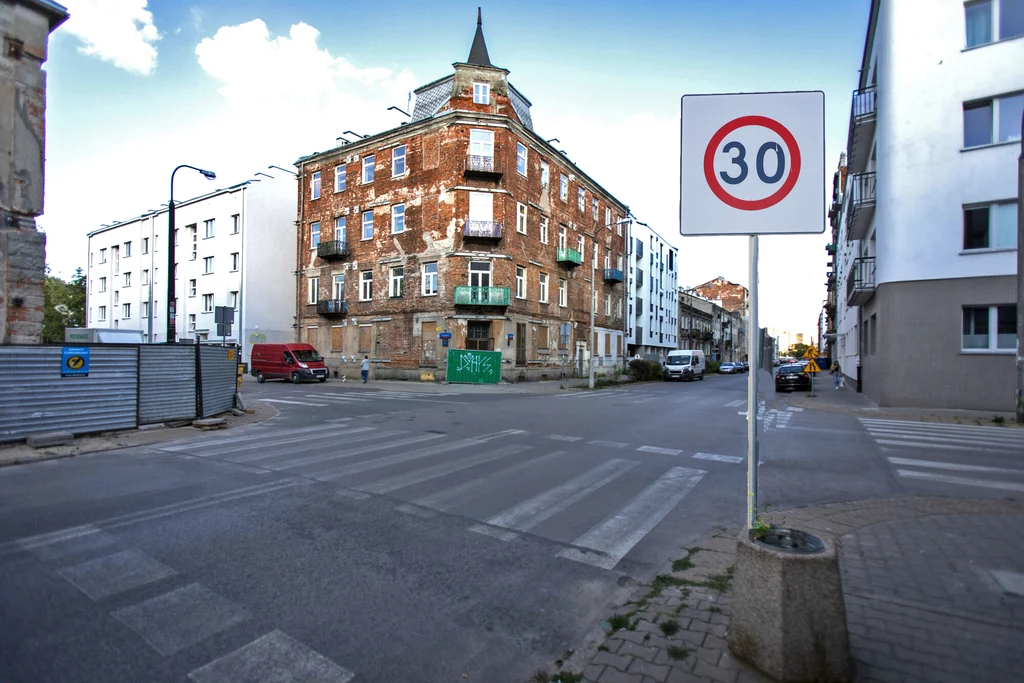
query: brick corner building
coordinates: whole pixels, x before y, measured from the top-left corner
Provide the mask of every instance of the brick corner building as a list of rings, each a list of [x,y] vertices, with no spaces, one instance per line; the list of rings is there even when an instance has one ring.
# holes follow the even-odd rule
[[[479,19],[468,61],[454,64],[454,73],[418,88],[409,123],[299,159],[296,311],[297,339],[316,345],[330,367],[354,376],[363,355],[374,359],[376,378],[445,379],[447,349],[501,350],[503,380],[555,378],[562,371],[583,373],[593,353],[598,367],[623,363],[623,271],[628,209],[533,131],[529,102],[508,80],[508,71],[491,64]],[[564,343],[559,334],[561,324],[569,322],[570,336]],[[595,304],[593,335],[590,330],[592,286]]]

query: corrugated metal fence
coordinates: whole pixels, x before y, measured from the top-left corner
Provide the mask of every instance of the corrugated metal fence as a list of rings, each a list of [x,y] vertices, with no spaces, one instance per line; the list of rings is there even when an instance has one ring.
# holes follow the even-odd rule
[[[197,397],[201,392],[204,400],[202,417],[233,408],[236,379],[237,350],[232,348],[200,346],[201,372],[197,375],[195,345],[165,345],[90,344],[89,349],[88,375],[62,376],[64,345],[0,345],[0,443],[23,440],[29,435],[51,431],[68,431],[79,434],[134,428],[139,425],[178,419],[193,419],[198,416]]]

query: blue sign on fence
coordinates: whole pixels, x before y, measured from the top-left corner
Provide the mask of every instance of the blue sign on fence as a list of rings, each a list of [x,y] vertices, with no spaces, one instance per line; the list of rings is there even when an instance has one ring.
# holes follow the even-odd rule
[[[88,376],[89,372],[90,358],[90,347],[76,347],[64,346],[62,349],[62,358],[61,377],[74,376]]]

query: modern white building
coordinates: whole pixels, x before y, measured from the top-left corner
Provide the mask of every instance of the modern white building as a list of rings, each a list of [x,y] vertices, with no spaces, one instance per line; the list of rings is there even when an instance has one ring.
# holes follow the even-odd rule
[[[252,342],[295,340],[296,281],[294,272],[296,185],[294,177],[279,172],[278,177],[254,179],[175,204],[176,248],[176,330],[178,340],[221,341],[214,320],[215,306],[232,306],[236,318],[225,341],[243,344],[243,361],[248,359]],[[144,332],[149,343],[166,342],[167,241],[168,216],[166,207],[88,233],[87,324],[92,328],[138,329]]]
[[[881,405],[1013,411],[1016,328],[1017,169],[1024,90],[1024,4],[1018,0],[872,0],[857,90],[853,93],[845,172],[840,168],[836,228],[836,278],[829,278],[836,301],[835,349],[845,374],[854,379],[860,374],[862,391]]]
[[[679,348],[678,327],[678,249],[670,244],[647,225],[634,221],[630,232],[627,281],[628,303],[627,328],[626,332],[628,349],[631,355],[655,354],[665,356],[668,350]]]

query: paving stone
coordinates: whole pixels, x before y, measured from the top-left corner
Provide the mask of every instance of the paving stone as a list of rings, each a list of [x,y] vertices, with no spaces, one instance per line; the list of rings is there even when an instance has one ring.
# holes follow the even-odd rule
[[[710,665],[717,666],[721,663],[722,657],[724,651],[716,648],[697,647],[692,649],[692,656],[697,660],[703,661]],[[726,668],[736,668],[728,666]]]
[[[617,653],[621,656],[629,656],[636,657],[647,662],[653,662],[655,656],[657,652],[657,648],[649,647],[628,642],[624,642]]]
[[[724,652],[728,650],[728,646],[726,641],[724,638],[709,634],[705,638],[702,647],[706,648],[719,650]]]
[[[607,652],[598,652],[590,661],[594,664],[605,665],[611,668],[617,669],[621,671],[626,671],[633,658]]]
[[[707,683],[712,679],[694,675],[692,673],[683,671],[679,669],[673,669],[670,673],[666,683]]]
[[[667,666],[659,666],[639,659],[635,659],[628,669],[628,673],[639,674],[653,679],[660,682],[665,681],[671,669]]]
[[[643,632],[655,633],[660,634],[661,630],[659,626],[651,621],[647,620],[641,620],[636,627],[636,631]]]
[[[707,634],[699,631],[681,630],[680,631],[672,635],[670,639],[671,640],[677,641],[686,646],[701,646]]]
[[[623,641],[641,644],[644,640],[645,633],[641,632],[625,630],[618,630],[609,635],[608,640],[620,642]]]
[[[599,680],[600,676],[606,668],[604,665],[596,664],[590,664],[584,669],[583,674],[585,680],[595,682]]]
[[[695,666],[693,674],[709,678],[719,683],[736,683],[738,676],[738,672],[734,670],[720,668],[711,664],[707,661],[700,659]]]
[[[628,674],[610,667],[605,669],[602,675],[598,680],[598,683],[643,683],[643,676],[638,674]]]
[[[674,669],[678,669],[689,672],[692,671],[696,663],[696,658],[692,652],[692,648],[687,648],[688,652],[687,656],[681,659],[676,659],[670,656],[667,649],[659,649],[657,656],[655,657],[654,664],[664,666],[668,666]]]
[[[721,638],[725,637],[727,630],[727,626],[720,624],[712,624],[694,620],[691,624],[690,630],[703,632],[708,634],[712,634]]]

